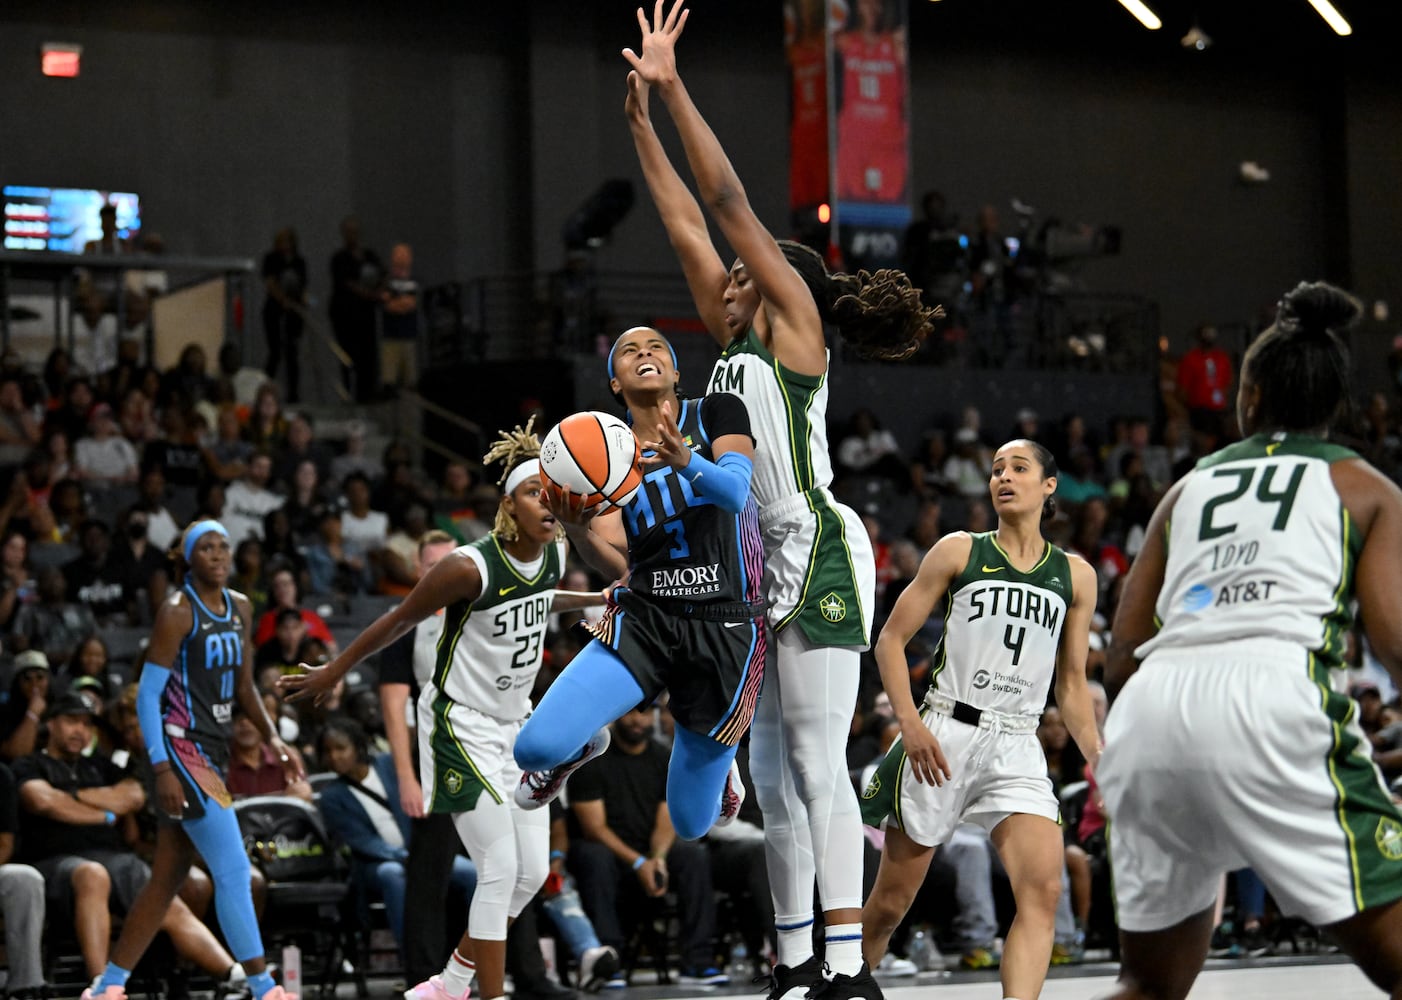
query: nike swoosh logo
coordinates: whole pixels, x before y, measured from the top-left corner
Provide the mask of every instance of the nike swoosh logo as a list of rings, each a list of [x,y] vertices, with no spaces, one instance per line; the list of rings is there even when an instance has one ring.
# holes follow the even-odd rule
[[[734,628],[749,624],[750,623],[744,622],[723,622],[723,627],[728,628]]]
[[[1267,446],[1266,451],[1269,456],[1273,456],[1280,446],[1280,442],[1273,442]]]
[[[213,623],[207,622],[201,626],[202,630],[209,630],[213,627]]]
[[[499,596],[504,596],[517,589],[517,585],[512,585],[514,586],[499,589]]]
[[[993,573],[1000,572],[1006,567],[990,567],[985,564],[982,568],[982,572],[987,573]]]

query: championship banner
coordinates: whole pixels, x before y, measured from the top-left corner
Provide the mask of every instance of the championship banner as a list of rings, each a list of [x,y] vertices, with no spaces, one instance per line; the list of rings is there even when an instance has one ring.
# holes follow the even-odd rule
[[[903,0],[856,0],[851,7],[841,0],[795,0],[786,9],[786,45],[792,88],[790,135],[790,204],[799,238],[819,249],[837,250],[845,268],[899,266],[903,233],[910,220],[907,12]]]

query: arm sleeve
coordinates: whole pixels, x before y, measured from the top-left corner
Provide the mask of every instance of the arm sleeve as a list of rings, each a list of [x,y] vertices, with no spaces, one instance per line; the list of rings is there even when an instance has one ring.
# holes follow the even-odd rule
[[[171,675],[170,669],[148,662],[144,665],[137,693],[137,714],[149,761],[152,766],[169,760],[165,748],[160,703],[161,694]]]
[[[678,473],[689,482],[696,493],[732,514],[741,513],[748,500],[753,469],[753,462],[749,457],[735,452],[727,452],[715,463],[693,452],[689,464]]]

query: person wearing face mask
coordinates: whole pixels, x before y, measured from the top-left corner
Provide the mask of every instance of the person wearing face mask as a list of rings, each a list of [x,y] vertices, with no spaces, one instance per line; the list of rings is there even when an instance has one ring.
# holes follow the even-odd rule
[[[165,551],[154,544],[150,536],[151,513],[143,505],[137,504],[124,512],[118,522],[118,532],[112,543],[110,559],[115,571],[122,580],[129,598],[132,620],[141,622],[152,621],[170,585],[170,563]]]

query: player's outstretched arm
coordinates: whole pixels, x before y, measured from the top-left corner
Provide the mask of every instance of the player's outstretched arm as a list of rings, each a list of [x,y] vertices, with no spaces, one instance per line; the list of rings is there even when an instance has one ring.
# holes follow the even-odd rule
[[[924,725],[913,697],[905,653],[906,647],[967,563],[972,549],[972,540],[966,532],[958,532],[941,538],[925,556],[915,578],[901,594],[878,638],[875,651],[883,686],[891,703],[894,715],[901,727],[902,742],[917,782],[941,785],[952,773],[938,741]]]
[[[1155,616],[1156,602],[1164,580],[1167,556],[1167,528],[1182,485],[1181,480],[1165,496],[1156,509],[1147,529],[1145,545],[1128,573],[1113,622],[1111,643],[1108,651],[1104,679],[1108,698],[1113,703],[1120,690],[1139,667],[1133,651],[1159,631]]]
[[[291,700],[311,698],[321,701],[353,666],[397,640],[439,609],[460,601],[473,601],[481,594],[481,576],[472,560],[458,551],[443,558],[418,583],[402,603],[379,617],[328,663],[323,668],[302,664],[303,673],[283,676],[277,686]]]

